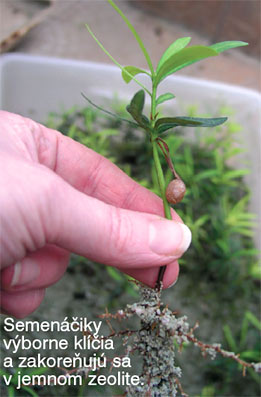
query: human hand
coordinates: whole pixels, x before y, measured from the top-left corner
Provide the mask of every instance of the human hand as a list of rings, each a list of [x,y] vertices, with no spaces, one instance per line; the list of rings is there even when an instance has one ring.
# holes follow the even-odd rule
[[[40,304],[44,296],[45,289],[60,279],[65,271],[71,252],[87,257],[92,260],[112,266],[152,287],[155,286],[160,265],[168,265],[164,277],[164,287],[168,287],[176,281],[179,270],[177,260],[189,246],[191,239],[191,232],[181,221],[177,214],[173,211],[173,221],[163,219],[163,208],[161,199],[135,182],[108,160],[91,150],[54,130],[49,129],[31,120],[12,113],[1,111],[0,116],[1,133],[0,138],[0,178],[1,182],[0,209],[1,232],[0,239],[1,290],[2,312],[21,318],[33,312]]]

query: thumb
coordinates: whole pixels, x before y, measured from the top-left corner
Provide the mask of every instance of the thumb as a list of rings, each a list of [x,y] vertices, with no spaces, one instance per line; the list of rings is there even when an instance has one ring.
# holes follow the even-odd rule
[[[53,239],[49,242],[98,262],[117,267],[122,271],[134,269],[157,267],[171,263],[181,256],[188,247],[191,241],[191,233],[187,226],[179,222],[166,220],[156,215],[138,212],[114,207],[78,191],[62,180],[60,186],[56,186],[55,199],[55,214],[48,221],[48,227]]]

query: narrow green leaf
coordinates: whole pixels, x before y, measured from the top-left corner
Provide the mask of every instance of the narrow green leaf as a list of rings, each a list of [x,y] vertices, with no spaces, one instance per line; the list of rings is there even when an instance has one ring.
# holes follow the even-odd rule
[[[210,219],[210,216],[206,214],[204,215],[203,215],[198,219],[194,222],[194,225],[199,228],[200,227]]]
[[[116,281],[121,282],[123,280],[123,276],[121,272],[121,275],[118,270],[112,267],[108,266],[107,268],[106,266],[107,271],[112,278]]]
[[[181,50],[173,55],[161,66],[157,72],[156,79],[156,84],[159,84],[164,78],[177,71],[197,61],[199,61],[208,57],[214,56],[218,55],[218,52],[211,48],[206,46],[202,46],[198,45],[199,46],[192,46]]]
[[[142,114],[143,109],[145,100],[145,93],[143,90],[139,90],[133,97],[130,103],[126,108],[126,110],[130,113],[133,118],[140,126],[145,127],[149,125],[149,121],[147,117]]]
[[[217,169],[210,169],[203,171],[195,175],[194,178],[195,181],[198,182],[204,179],[211,179],[211,178],[219,175],[219,173]]]
[[[229,326],[228,325],[224,325],[223,328],[224,335],[230,349],[235,352],[237,351],[237,347],[236,342],[231,332],[231,330]]]
[[[169,117],[158,119],[155,125],[155,128],[156,126],[158,132],[161,133],[171,128],[178,127],[176,126],[197,127],[197,126],[204,127],[212,127],[223,124],[227,119],[226,117],[212,118],[199,118],[189,117],[183,116],[185,117]]]
[[[172,99],[175,98],[175,97],[176,96],[171,93],[166,93],[161,95],[157,98],[156,102],[156,106],[157,106],[162,103],[164,102]]]
[[[257,249],[244,249],[237,251],[233,253],[231,257],[235,257],[250,256],[257,256],[259,254],[259,250]],[[261,267],[260,270],[261,272]]]
[[[13,386],[9,386],[7,389],[8,395],[8,397],[15,397],[15,388]]]
[[[247,313],[246,311],[242,322],[242,324],[240,334],[240,340],[239,349],[241,350],[243,347],[245,343],[248,331],[249,321],[247,317]]]
[[[260,332],[261,330],[261,321],[259,321],[259,320],[252,312],[248,311],[246,312],[246,316],[250,323],[251,322]]]
[[[249,174],[250,170],[248,169],[239,169],[241,170],[236,170],[228,171],[224,174],[223,178],[226,180],[242,177],[243,176]]]
[[[238,47],[243,46],[249,45],[248,44],[248,43],[241,41],[226,41],[222,42],[216,43],[215,44],[208,46],[213,49],[219,53],[220,53],[227,50]]]
[[[130,124],[134,127],[138,127],[138,124],[134,123],[131,121],[127,119],[125,119],[103,108],[93,103],[89,98],[84,95],[86,94],[81,93],[81,94],[92,106],[96,108],[100,111],[113,117],[119,121],[121,121],[126,122]]]
[[[257,363],[260,359],[260,352],[256,350],[247,350],[249,351],[245,351],[241,353],[240,354],[240,358],[249,360],[250,361],[257,361]]]
[[[154,70],[152,62],[148,53],[139,35],[131,23],[128,19],[124,14],[117,6],[112,0],[107,0],[107,1],[115,10],[121,17],[127,25],[130,30],[138,43],[143,53],[148,64],[150,70],[152,74],[154,74]]]
[[[19,384],[18,383],[18,374],[19,376],[18,372],[19,370],[20,369],[16,368],[13,376],[12,377],[12,383],[15,385]]]
[[[157,73],[159,70],[162,66],[170,57],[178,52],[184,48],[188,45],[191,39],[191,37],[183,37],[185,38],[180,38],[173,42],[166,50],[163,54],[157,66]]]
[[[128,83],[132,80],[134,76],[140,73],[143,73],[149,75],[146,71],[137,67],[133,66],[127,66],[122,69],[122,77],[125,82]]]
[[[88,31],[92,37],[100,47],[107,56],[121,69],[123,69],[122,65],[120,65],[118,61],[116,61],[113,57],[105,48],[102,44],[94,34],[88,24],[85,24],[86,27]]]
[[[251,237],[251,239],[254,235],[253,231],[251,230],[240,227],[231,227],[230,232],[231,230],[231,234],[233,233],[237,233],[247,237]]]
[[[88,31],[92,37],[103,51],[112,61],[117,66],[122,70],[124,69],[122,65],[116,60],[115,59],[105,48],[92,31],[88,24],[85,24],[86,27]],[[137,80],[136,80],[134,76],[130,76],[131,78],[132,79],[149,94],[151,94],[150,93],[146,87],[141,83]],[[128,74],[128,72],[129,71],[125,70],[125,74]],[[109,1],[111,0],[106,0]]]

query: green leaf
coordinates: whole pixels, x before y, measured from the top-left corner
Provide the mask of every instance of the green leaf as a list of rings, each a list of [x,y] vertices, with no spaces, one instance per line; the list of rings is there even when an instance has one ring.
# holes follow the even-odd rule
[[[105,269],[107,269],[107,271],[111,277],[112,278],[116,281],[117,281],[121,282],[123,279],[123,277],[118,270],[112,267],[109,266]]]
[[[13,386],[9,386],[7,389],[8,395],[8,397],[15,397],[15,388]]]
[[[85,24],[86,27],[88,31],[92,37],[100,47],[107,56],[121,69],[123,69],[122,65],[120,65],[118,61],[116,61],[113,57],[105,48],[102,44],[94,34],[88,24]]]
[[[122,69],[122,77],[125,82],[128,83],[132,80],[134,76],[140,73],[143,73],[148,75],[148,73],[144,70],[134,66],[127,66]]]
[[[170,57],[159,69],[156,76],[155,82],[158,84],[166,77],[175,72],[193,63],[209,57],[218,55],[218,52],[211,48],[206,46],[202,46],[198,45],[199,46],[192,46],[181,50],[175,54]]]
[[[194,222],[194,225],[199,228],[200,227],[210,219],[210,216],[206,214],[204,215],[203,215],[198,219]]]
[[[157,106],[162,103],[164,102],[172,99],[175,98],[175,97],[176,96],[171,93],[166,93],[161,95],[157,98],[156,102],[156,106]]]
[[[211,118],[198,118],[182,116],[183,117],[167,117],[158,119],[155,125],[156,128],[159,134],[171,128],[178,127],[176,126],[197,127],[197,126],[204,127],[212,127],[220,125],[224,123],[227,119],[227,117]]]
[[[149,126],[149,121],[147,117],[142,114],[143,109],[145,100],[145,93],[143,90],[139,90],[133,97],[130,103],[126,108],[128,112],[132,115],[133,119],[141,126],[145,128],[147,126]]]
[[[139,114],[143,114],[142,113],[144,107],[145,99],[145,94],[143,90],[139,90],[133,97],[130,103],[129,108],[131,110],[133,110]]]
[[[229,326],[228,325],[224,325],[223,327],[223,331],[225,336],[225,338],[228,344],[229,348],[230,349],[235,352],[237,352],[237,347],[236,342],[231,332],[231,330]]]
[[[219,173],[217,169],[209,169],[204,171],[203,171],[195,175],[194,178],[195,181],[198,182],[204,179],[211,179],[211,177],[214,177],[219,175]]]
[[[232,257],[236,257],[249,256],[257,256],[259,254],[259,250],[257,249],[244,249],[237,251],[232,254]],[[260,267],[260,271],[261,273],[261,269]]]
[[[246,317],[250,323],[260,331],[261,331],[261,321],[259,321],[259,320],[252,312],[248,311],[246,313]]]
[[[227,180],[241,177],[245,175],[249,174],[250,170],[248,169],[239,169],[241,170],[237,170],[227,171],[224,175],[224,179]]]
[[[92,37],[100,47],[107,56],[122,70],[125,68],[117,61],[115,59],[105,48],[102,44],[94,34],[88,24],[85,24],[86,27],[88,31]],[[144,87],[142,83],[141,83],[132,76],[130,77],[147,92],[150,94],[146,87]],[[125,70],[125,74],[128,74],[128,72],[129,71]],[[111,0],[106,0],[109,1]]]
[[[219,53],[220,53],[227,50],[238,47],[243,46],[249,45],[248,44],[248,43],[241,41],[226,41],[222,42],[216,43],[215,44],[208,46],[213,49]]]
[[[249,323],[249,321],[247,317],[247,313],[246,311],[242,322],[242,324],[240,334],[240,340],[239,349],[241,350],[243,347],[245,343],[248,331]]]
[[[107,0],[108,2],[115,10],[121,17],[127,25],[130,30],[138,43],[143,53],[148,64],[150,70],[152,74],[154,74],[154,70],[152,62],[148,53],[139,35],[131,23],[128,19],[124,14],[117,6],[112,0]]]
[[[20,369],[16,368],[13,376],[12,377],[12,384],[17,385],[18,383],[18,374],[19,376],[18,372],[19,370]]]
[[[250,351],[245,351],[241,353],[240,354],[240,358],[245,359],[252,361],[257,361],[257,363],[260,359],[260,352],[258,351],[252,350],[248,350]]]
[[[138,125],[129,120],[123,118],[101,107],[92,102],[89,98],[84,95],[86,94],[81,93],[81,94],[92,106],[96,108],[100,111],[113,117],[119,121],[121,121],[126,122],[130,124],[134,127],[138,127]]]
[[[163,54],[158,64],[157,69],[157,73],[159,70],[162,66],[170,57],[178,52],[184,48],[188,45],[191,39],[191,37],[183,37],[185,38],[180,38],[173,42],[167,49]]]

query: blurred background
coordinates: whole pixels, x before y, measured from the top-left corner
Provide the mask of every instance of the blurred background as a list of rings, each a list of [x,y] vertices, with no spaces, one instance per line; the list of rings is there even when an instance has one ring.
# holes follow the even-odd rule
[[[241,40],[249,42],[249,46],[223,54],[210,62],[197,64],[180,72],[185,74],[239,85],[260,90],[260,41],[261,33],[260,24],[260,0],[181,0],[161,1],[122,0],[116,2],[128,16],[141,36],[151,55],[152,59],[156,63],[167,46],[178,37],[193,36],[193,44],[207,44],[220,41],[231,40]],[[140,51],[125,25],[111,7],[103,0],[1,0],[0,4],[1,18],[0,36],[2,53],[9,50],[26,53],[76,59],[111,62],[86,32],[85,23],[87,22],[112,54],[117,54],[117,59],[125,65],[134,63],[138,66],[145,67],[145,62]]]

